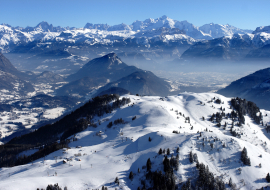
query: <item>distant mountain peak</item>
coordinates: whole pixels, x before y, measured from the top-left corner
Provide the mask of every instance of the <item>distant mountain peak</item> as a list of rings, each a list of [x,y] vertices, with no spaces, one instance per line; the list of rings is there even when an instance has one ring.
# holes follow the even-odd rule
[[[163,19],[167,19],[170,18],[165,15],[163,15],[163,16],[159,18]]]
[[[39,23],[35,28],[40,29],[44,31],[53,31],[53,25],[48,23],[49,22],[43,21]]]
[[[38,23],[36,27],[41,27],[39,26],[44,27],[49,27],[50,25],[48,22],[44,21],[40,22],[39,25]]]
[[[110,53],[102,57],[103,58],[108,59],[110,63],[109,67],[112,65],[118,65],[123,63],[119,57],[116,55],[118,54],[116,54],[112,52],[113,53]]]
[[[262,27],[257,27],[255,31],[251,33],[253,34],[262,33],[260,32],[270,33],[270,26],[260,26]]]
[[[113,52],[108,54],[107,54],[102,57],[114,58],[117,57],[117,54]]]

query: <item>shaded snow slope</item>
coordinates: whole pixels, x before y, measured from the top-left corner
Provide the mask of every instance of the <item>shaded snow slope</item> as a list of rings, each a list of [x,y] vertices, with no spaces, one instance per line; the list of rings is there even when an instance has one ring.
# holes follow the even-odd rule
[[[231,113],[229,98],[213,93],[194,94],[190,93],[184,93],[177,96],[162,97],[154,96],[146,96],[142,97],[129,95],[131,103],[116,110],[100,118],[96,117],[95,122],[101,121],[97,128],[90,127],[86,130],[75,135],[78,140],[70,143],[70,150],[60,150],[49,155],[45,159],[39,159],[30,164],[8,168],[0,168],[0,189],[29,189],[44,188],[49,184],[57,183],[62,187],[67,186],[69,190],[92,189],[100,188],[104,185],[111,189],[119,188],[114,182],[116,176],[120,181],[120,188],[136,190],[141,185],[140,180],[144,178],[145,169],[142,169],[149,157],[152,162],[152,171],[163,170],[162,160],[165,156],[156,154],[160,148],[165,149],[170,148],[172,154],[176,155],[176,147],[180,146],[179,160],[180,164],[179,170],[175,172],[178,183],[194,177],[197,173],[195,163],[191,164],[188,158],[189,152],[197,153],[199,161],[207,165],[209,169],[216,176],[220,176],[227,184],[230,177],[237,186],[242,189],[255,189],[267,185],[265,177],[269,171],[270,147],[269,136],[263,127],[255,124],[249,117],[245,116],[246,124],[241,127],[234,127],[243,133],[241,138],[232,137],[229,132],[231,120],[223,118],[221,125],[226,121],[228,125],[226,129],[218,128],[215,123],[208,121],[210,115],[220,111],[220,107],[225,108],[225,113]],[[251,166],[244,166],[240,160],[241,151],[245,146],[251,161]],[[108,122],[121,118],[127,123],[117,125],[107,128]],[[270,121],[269,111],[261,110],[265,124]],[[214,97],[222,100],[223,104],[217,104],[212,101]],[[131,170],[134,174],[133,181],[129,180],[128,175]],[[70,162],[63,164],[63,158],[74,158]],[[185,122],[185,117],[190,117],[190,123]],[[238,168],[242,168],[242,174],[238,173]],[[179,134],[172,133],[173,130],[179,131]],[[200,138],[198,131],[203,133]],[[257,167],[261,162],[262,168]],[[213,149],[209,146],[213,142]],[[207,120],[202,120],[203,115]],[[148,142],[149,137],[153,140]],[[136,171],[140,168],[141,172]],[[203,137],[205,145],[203,146]],[[136,119],[132,120],[135,115]]]

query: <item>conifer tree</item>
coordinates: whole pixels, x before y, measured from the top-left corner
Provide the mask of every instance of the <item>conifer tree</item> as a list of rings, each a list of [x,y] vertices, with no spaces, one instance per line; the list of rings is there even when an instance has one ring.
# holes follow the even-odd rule
[[[248,157],[246,148],[244,147],[241,153],[241,161],[246,165],[252,166],[251,165],[250,158]]]
[[[129,175],[129,179],[132,180],[133,180],[134,175],[132,171],[131,171]]]
[[[192,150],[189,155],[189,159],[192,164],[194,161]]]
[[[167,151],[167,155],[170,155],[170,149],[168,147]]]
[[[232,179],[230,177],[229,182],[229,186],[232,187],[233,183],[232,184]]]
[[[266,177],[266,180],[269,184],[270,182],[270,177],[269,172]]]
[[[118,177],[116,177],[114,182],[118,184],[119,186],[119,181]]]
[[[147,163],[147,171],[150,171],[152,167],[150,158],[148,158]]]
[[[162,149],[160,147],[158,154],[161,155],[162,153]]]

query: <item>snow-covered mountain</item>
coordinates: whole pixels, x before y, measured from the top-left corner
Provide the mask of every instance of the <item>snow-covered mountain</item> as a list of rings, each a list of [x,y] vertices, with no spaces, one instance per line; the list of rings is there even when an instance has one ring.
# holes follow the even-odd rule
[[[254,57],[256,53],[256,58],[260,58],[257,53],[263,52],[258,48],[268,49],[262,47],[270,45],[270,33],[260,32],[262,33],[250,34],[244,34],[236,33],[231,36],[225,36],[220,38],[216,38],[216,39],[197,42],[184,52],[181,56],[181,58],[186,60],[189,59],[199,59],[204,58],[202,59],[223,60],[234,60],[232,61],[244,59],[248,55],[250,59],[253,53],[255,50]],[[265,56],[261,58],[265,58]]]
[[[270,33],[270,26],[260,26],[262,27],[257,27],[255,31],[251,32],[254,34],[263,32],[268,33]]]
[[[13,167],[2,167],[0,173],[0,189],[29,189],[46,188],[48,184],[58,184],[63,190],[66,185],[68,190],[101,189],[103,185],[109,189],[116,189],[134,190],[153,187],[154,183],[153,176],[159,173],[161,180],[168,179],[169,173],[165,174],[164,170],[176,165],[172,170],[174,177],[162,185],[167,185],[174,180],[179,190],[189,179],[191,187],[195,189],[196,180],[202,178],[200,172],[206,171],[204,181],[205,185],[216,185],[215,182],[224,182],[224,186],[228,189],[258,189],[268,185],[265,178],[269,171],[270,147],[269,134],[264,127],[255,123],[248,114],[244,116],[245,122],[241,127],[237,125],[232,126],[233,115],[230,99],[214,93],[204,93],[200,94],[184,93],[176,96],[160,97],[139,96],[125,95],[120,100],[124,97],[130,98],[131,102],[110,112],[91,118],[92,125],[81,131],[67,138],[69,148],[61,148],[43,158],[31,161],[27,164]],[[23,160],[24,155],[29,156],[43,149],[29,149],[17,155]],[[270,120],[270,111],[260,110],[262,116],[262,120],[266,125]],[[210,121],[211,116],[217,113],[224,113],[220,128],[216,121],[219,117],[214,117],[213,122]],[[240,158],[249,158],[251,164],[246,166]],[[167,158],[171,161],[168,167],[164,163]],[[24,136],[13,140],[19,142]],[[83,119],[76,111],[77,118]],[[233,130],[238,136],[232,136]],[[29,141],[39,139],[32,137]],[[241,153],[245,147],[246,154]],[[199,168],[199,163],[205,166]],[[52,145],[58,145],[57,141]]]
[[[238,33],[245,34],[251,31],[241,29],[228,25],[210,24],[198,27],[186,21],[179,21],[171,19],[166,16],[161,17],[156,19],[147,19],[144,21],[136,21],[129,25],[123,23],[118,25],[110,26],[106,24],[95,24],[87,23],[84,28],[64,27],[56,27],[44,21],[40,23],[35,27],[28,27],[24,28],[20,27],[13,27],[7,24],[0,25],[0,49],[4,52],[9,52],[13,50],[14,46],[38,41],[39,46],[45,45],[55,41],[61,41],[69,43],[85,42],[91,45],[96,43],[105,44],[112,44],[116,41],[122,41],[127,38],[143,38],[152,39],[165,40],[169,41],[186,39],[191,43],[197,40],[207,40],[219,37],[233,35],[231,34]],[[161,32],[155,32],[155,31],[165,27],[168,31],[177,29],[182,30],[181,35],[167,34],[166,36]],[[136,40],[141,45],[140,41],[146,41],[144,40]]]
[[[225,36],[232,36],[233,34],[237,33],[241,34],[252,33],[252,30],[243,30],[227,24],[228,25],[224,25],[211,23],[210,24],[206,24],[198,28],[203,32],[203,33],[211,35],[212,38],[219,38]]]

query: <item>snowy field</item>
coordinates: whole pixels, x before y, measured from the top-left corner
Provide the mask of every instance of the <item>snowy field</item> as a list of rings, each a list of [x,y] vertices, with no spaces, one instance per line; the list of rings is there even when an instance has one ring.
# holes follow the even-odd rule
[[[67,108],[59,107],[50,109],[42,107],[32,107],[30,100],[27,102],[21,103],[30,107],[26,108],[18,109],[15,108],[10,111],[4,111],[0,112],[0,138],[3,138],[11,135],[19,130],[23,130],[25,128],[29,129],[34,125],[41,121],[52,119],[54,119],[64,114]],[[0,90],[0,102],[3,104],[13,105],[12,104],[20,101],[29,99],[35,96],[41,92],[48,95],[53,96],[52,86],[44,83],[34,84],[35,91],[24,96],[20,95],[18,92],[14,91],[13,92],[6,90]],[[64,82],[60,82],[55,85],[57,89],[58,88],[64,85]],[[18,125],[11,123],[20,123],[24,126],[18,128]],[[0,139],[0,144],[2,143]]]
[[[58,183],[62,188],[66,186],[70,190],[100,189],[104,185],[111,189],[135,190],[142,186],[140,181],[145,178],[146,169],[143,169],[149,157],[152,163],[152,171],[159,170],[163,171],[162,161],[165,156],[157,154],[160,148],[165,149],[170,148],[172,154],[176,155],[176,148],[180,147],[179,158],[179,170],[175,171],[177,185],[189,178],[193,179],[197,174],[195,163],[189,163],[189,152],[197,153],[199,162],[208,165],[210,171],[221,178],[228,184],[230,177],[239,189],[256,189],[267,185],[265,178],[270,169],[269,163],[270,157],[270,146],[269,135],[263,126],[255,124],[249,117],[245,116],[245,124],[241,127],[233,127],[243,134],[241,138],[233,137],[230,133],[231,120],[223,119],[221,124],[228,123],[227,128],[217,127],[215,123],[210,122],[209,118],[213,113],[220,112],[220,107],[225,108],[225,113],[231,112],[229,103],[230,99],[214,93],[184,93],[177,96],[162,97],[152,96],[143,97],[126,95],[132,99],[130,103],[102,117],[96,117],[95,121],[100,123],[97,128],[90,127],[84,131],[76,134],[77,141],[72,141],[69,145],[70,149],[59,150],[43,158],[26,165],[0,169],[0,190],[46,188],[48,184]],[[240,159],[241,151],[245,146],[251,161],[251,166],[244,166]],[[270,111],[261,110],[264,123],[270,123]],[[126,124],[120,124],[107,128],[108,123],[120,118],[124,120]],[[217,104],[211,101],[214,97],[220,99],[225,104]],[[134,177],[132,181],[128,178],[130,171],[134,172]],[[117,176],[120,181],[119,186],[113,182]],[[190,123],[186,122],[185,117],[190,117]],[[175,129],[180,134],[172,133]],[[64,159],[68,163],[63,163]]]
[[[0,130],[1,138],[3,138],[13,134],[13,133],[19,131],[17,130],[22,130],[26,128],[30,128],[34,125],[41,121],[47,120],[49,119],[53,119],[57,118],[65,113],[66,108],[60,107],[50,109],[46,109],[41,107],[36,107],[38,108],[24,108],[21,110],[14,109],[13,111],[9,112],[5,111],[0,113],[0,119],[1,117],[0,126]],[[21,122],[21,126],[15,125]]]

